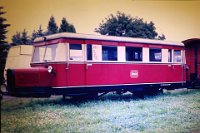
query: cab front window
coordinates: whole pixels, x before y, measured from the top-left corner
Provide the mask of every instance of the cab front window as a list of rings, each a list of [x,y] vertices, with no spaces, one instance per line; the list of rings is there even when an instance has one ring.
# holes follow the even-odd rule
[[[32,61],[32,63],[35,63],[50,62],[66,61],[67,57],[66,58],[67,53],[66,55],[66,49],[64,44],[51,44],[53,45],[40,46],[36,46],[34,50]]]

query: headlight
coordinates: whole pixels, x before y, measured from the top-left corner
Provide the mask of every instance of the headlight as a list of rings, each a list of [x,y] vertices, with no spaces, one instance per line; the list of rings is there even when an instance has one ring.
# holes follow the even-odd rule
[[[48,72],[51,73],[53,72],[53,67],[52,66],[48,66]]]

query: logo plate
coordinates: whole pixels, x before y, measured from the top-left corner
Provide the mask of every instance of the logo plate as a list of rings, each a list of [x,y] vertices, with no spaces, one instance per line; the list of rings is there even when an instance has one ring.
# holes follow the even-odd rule
[[[138,78],[139,74],[138,75],[138,70],[131,70],[130,73],[130,77],[133,78]]]

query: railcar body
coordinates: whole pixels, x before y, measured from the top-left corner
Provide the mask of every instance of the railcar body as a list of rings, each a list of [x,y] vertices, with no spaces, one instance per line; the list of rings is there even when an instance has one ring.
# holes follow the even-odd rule
[[[188,66],[187,75],[187,81],[190,88],[200,88],[200,38],[191,38],[193,39],[189,39],[182,42],[185,44],[186,57],[186,61]]]
[[[51,35],[35,39],[34,51],[31,64],[31,68],[21,69],[11,69],[7,70],[7,77],[8,83],[7,90],[10,95],[19,96],[39,96],[62,95],[68,95],[73,96],[87,94],[95,94],[113,91],[120,93],[128,91],[135,93],[139,91],[156,91],[161,90],[164,88],[168,89],[181,88],[185,86],[186,82],[185,52],[183,43],[172,42],[156,40],[130,38],[126,37],[119,37],[96,35],[69,33],[58,33],[60,34]]]
[[[16,46],[12,46],[9,50],[6,61],[5,68],[4,77],[6,81],[6,71],[8,68],[11,69],[22,68],[26,68],[30,67],[31,60],[33,51],[33,46],[31,45],[20,45]]]

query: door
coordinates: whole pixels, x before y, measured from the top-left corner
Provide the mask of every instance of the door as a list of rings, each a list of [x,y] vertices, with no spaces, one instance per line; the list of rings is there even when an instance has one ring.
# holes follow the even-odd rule
[[[197,79],[200,80],[200,48],[197,48],[197,53],[196,54],[197,60],[196,58],[197,62],[196,60],[197,64],[196,67],[197,67],[196,71],[197,75]]]
[[[99,77],[101,74],[102,76],[100,65],[97,63],[94,62],[100,62],[102,59],[102,47],[101,45],[97,45],[93,44],[94,45],[88,44],[86,46],[86,51],[87,55],[86,60],[87,60],[86,65],[86,86],[91,85],[95,85],[99,83],[100,83],[101,78],[100,80]]]
[[[85,56],[85,48],[84,44],[73,43],[69,43],[69,48],[68,46],[69,51],[68,56],[68,63],[66,65],[67,78],[68,86],[73,87],[85,87],[86,78],[85,74],[86,74],[85,70],[86,71],[84,62]]]

